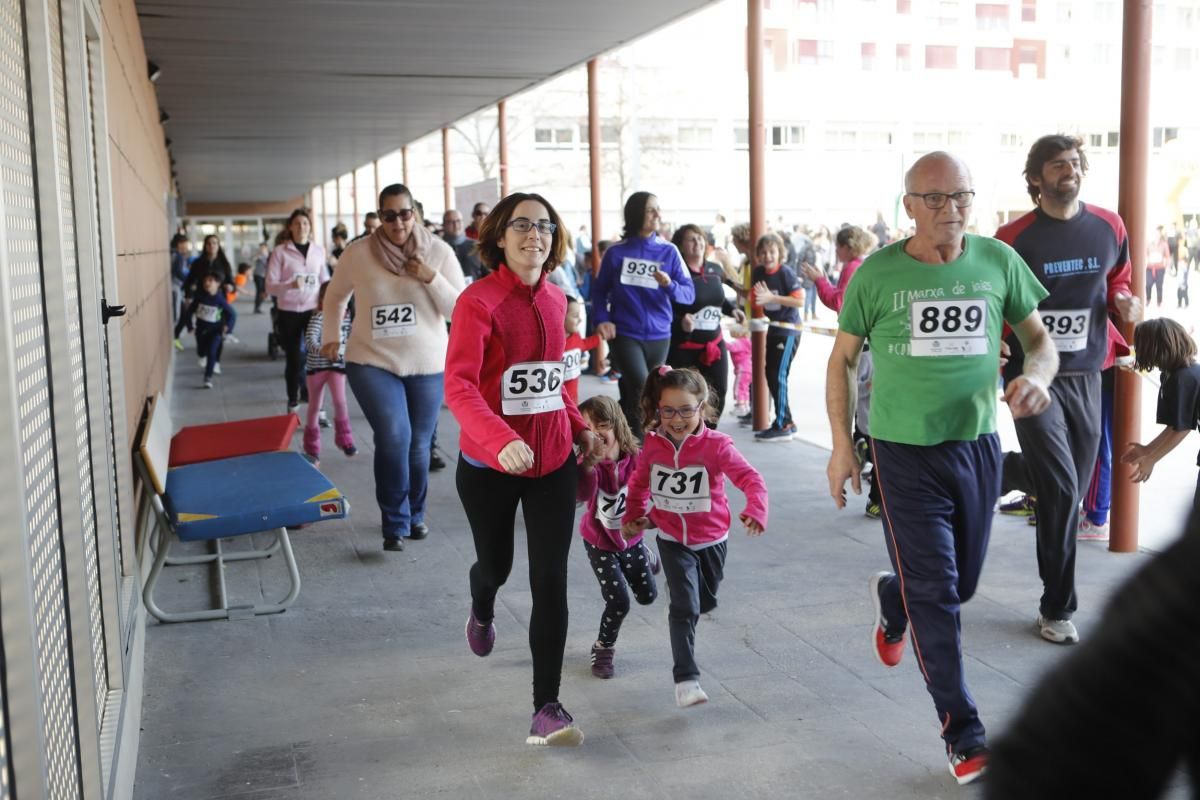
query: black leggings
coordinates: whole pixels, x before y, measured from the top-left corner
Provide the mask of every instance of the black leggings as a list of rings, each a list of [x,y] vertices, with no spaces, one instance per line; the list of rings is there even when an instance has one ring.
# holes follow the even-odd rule
[[[639,440],[643,437],[643,422],[641,408],[641,397],[649,371],[666,363],[670,342],[669,338],[654,340],[641,340],[618,335],[609,342],[610,363],[622,374],[619,381],[620,404],[632,431]]]
[[[723,415],[728,388],[729,372],[729,358],[726,346],[723,339],[720,343],[720,359],[707,366],[701,366],[700,359],[705,351],[701,349],[684,349],[677,347],[671,347],[667,363],[674,368],[693,368],[702,374],[712,389],[716,399],[715,412],[718,419]],[[709,427],[716,428],[716,423],[707,423]]]
[[[606,648],[614,647],[624,618],[630,610],[629,589],[631,588],[639,605],[650,605],[657,597],[657,588],[644,542],[619,552],[602,550],[585,541],[584,546],[594,573],[599,583],[606,605],[601,617],[598,639],[600,645]]]
[[[788,379],[792,363],[795,357],[800,338],[798,334],[794,336],[780,336],[768,335],[766,341],[765,369],[768,388],[774,404],[774,416],[772,420],[772,427],[785,428],[793,423],[789,400]]]
[[[568,553],[573,536],[577,472],[574,455],[569,455],[565,463],[553,472],[537,478],[527,478],[472,465],[463,456],[458,459],[456,486],[472,531],[477,559],[469,572],[473,611],[478,621],[493,619],[496,594],[511,572],[514,557],[515,519],[519,502],[525,520],[532,604],[529,627],[529,641],[533,662],[533,695],[535,712],[548,702],[557,702],[568,623],[567,584]]]
[[[279,343],[286,356],[285,376],[287,391],[288,406],[298,406],[305,381],[305,360],[302,348],[305,333],[312,311],[297,312],[277,310],[276,326],[278,331]]]

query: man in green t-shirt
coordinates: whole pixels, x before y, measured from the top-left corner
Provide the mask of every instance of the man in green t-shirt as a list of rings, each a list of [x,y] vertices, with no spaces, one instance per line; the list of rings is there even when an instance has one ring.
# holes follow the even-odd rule
[[[869,581],[875,617],[873,640],[876,659],[890,668],[900,662],[910,626],[916,656],[941,722],[951,773],[961,785],[980,776],[987,764],[986,733],[964,678],[959,630],[961,604],[973,596],[984,561],[995,501],[999,497],[1001,456],[995,421],[1003,323],[1013,327],[1026,354],[1023,374],[1008,384],[1004,397],[1014,417],[1040,414],[1050,403],[1047,389],[1057,370],[1057,353],[1036,310],[1046,292],[1022,259],[1005,243],[964,233],[975,191],[966,165],[948,153],[934,152],[919,159],[905,176],[904,208],[915,223],[915,235],[879,250],[862,264],[847,290],[827,374],[827,407],[834,438],[828,470],[831,494],[839,508],[844,506],[846,480],[861,494],[851,430],[857,362],[865,340],[869,341],[875,367],[870,418],[876,481],[881,494],[885,539],[894,572],[879,572]]]

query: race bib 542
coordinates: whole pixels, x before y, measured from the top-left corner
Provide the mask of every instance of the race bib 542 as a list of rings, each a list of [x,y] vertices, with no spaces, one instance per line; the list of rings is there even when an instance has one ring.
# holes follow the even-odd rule
[[[415,308],[413,304],[390,304],[373,306],[371,312],[372,338],[377,339],[410,336],[416,332],[416,325]]]

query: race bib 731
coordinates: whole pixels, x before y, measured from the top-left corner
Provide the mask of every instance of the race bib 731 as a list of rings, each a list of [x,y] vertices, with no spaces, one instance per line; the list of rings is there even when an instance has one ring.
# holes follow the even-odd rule
[[[707,512],[711,510],[711,502],[709,476],[705,467],[701,465],[674,468],[670,466],[656,464],[651,466],[650,475],[650,489],[654,506],[660,510],[679,513]]]

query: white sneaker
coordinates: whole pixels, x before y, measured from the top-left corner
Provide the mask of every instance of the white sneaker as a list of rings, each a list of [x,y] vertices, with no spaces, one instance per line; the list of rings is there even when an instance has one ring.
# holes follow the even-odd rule
[[[207,357],[200,357],[198,360],[198,365],[201,369],[205,369],[207,365]]]
[[[1059,620],[1047,619],[1039,614],[1036,623],[1042,638],[1053,643],[1064,644],[1079,643],[1079,637],[1077,630],[1070,620]]]
[[[683,708],[695,705],[706,703],[709,699],[707,695],[696,680],[679,682],[675,686],[675,699],[678,707]]]
[[[1080,541],[1090,541],[1107,542],[1109,539],[1109,524],[1097,525],[1093,523],[1086,516],[1080,518],[1078,526],[1077,539]]]
[[[215,375],[221,375],[222,373],[221,365],[218,363],[214,364],[213,371]]]

